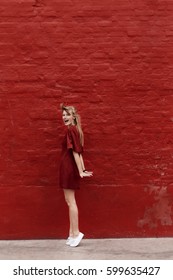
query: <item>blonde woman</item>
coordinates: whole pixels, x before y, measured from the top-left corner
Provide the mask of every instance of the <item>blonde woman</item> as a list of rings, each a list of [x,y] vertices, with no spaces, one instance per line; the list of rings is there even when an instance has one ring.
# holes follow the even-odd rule
[[[62,112],[62,119],[66,127],[67,125],[67,129],[62,145],[62,152],[60,161],[59,184],[62,189],[63,189],[64,193],[65,199],[69,208],[69,219],[70,223],[69,236],[66,242],[66,244],[72,247],[78,246],[82,239],[84,235],[83,233],[79,231],[78,214],[78,209],[75,198],[75,190],[79,189],[80,179],[84,177],[89,177],[93,175],[93,172],[87,171],[85,169],[84,161],[82,156],[84,143],[84,137],[83,132],[81,126],[80,117],[77,113],[75,107],[71,106],[65,106],[62,104],[60,105]]]

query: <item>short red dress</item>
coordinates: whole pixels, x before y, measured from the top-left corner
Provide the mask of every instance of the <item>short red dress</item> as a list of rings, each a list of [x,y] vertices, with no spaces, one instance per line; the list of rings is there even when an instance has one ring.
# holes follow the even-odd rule
[[[62,143],[62,151],[60,160],[59,179],[59,184],[60,188],[67,189],[79,189],[80,187],[80,177],[78,169],[73,155],[73,151],[77,152],[79,154],[83,152],[83,148],[80,142],[80,136],[76,126],[75,125],[71,125],[67,130],[67,131]]]

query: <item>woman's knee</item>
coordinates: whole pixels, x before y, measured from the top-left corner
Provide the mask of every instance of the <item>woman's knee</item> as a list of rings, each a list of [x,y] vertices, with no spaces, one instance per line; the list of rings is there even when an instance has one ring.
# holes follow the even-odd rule
[[[76,203],[75,199],[72,200],[67,198],[65,200],[69,208],[70,207],[76,207],[77,206]]]
[[[65,197],[65,202],[66,202],[69,207],[71,203],[71,202],[69,198],[67,197]]]
[[[66,191],[64,192],[65,200],[68,206],[71,206],[76,205],[75,196],[74,197],[74,192],[68,191]]]

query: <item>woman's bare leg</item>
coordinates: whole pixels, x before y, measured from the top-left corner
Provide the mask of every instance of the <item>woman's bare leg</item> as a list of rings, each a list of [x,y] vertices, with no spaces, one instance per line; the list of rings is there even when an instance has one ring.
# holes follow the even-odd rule
[[[64,189],[64,193],[65,199],[69,208],[69,219],[70,223],[69,236],[74,237],[78,236],[79,232],[78,215],[78,209],[75,198],[75,191],[70,189]]]

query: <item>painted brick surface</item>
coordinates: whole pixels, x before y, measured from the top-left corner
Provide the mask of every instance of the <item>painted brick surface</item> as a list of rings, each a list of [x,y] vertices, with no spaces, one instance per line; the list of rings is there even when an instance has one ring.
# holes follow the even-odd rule
[[[86,237],[126,237],[173,236],[173,214],[172,210],[173,190],[173,47],[173,2],[168,0],[110,1],[56,0],[1,0],[0,7],[0,174],[0,239],[29,238],[57,238],[66,237],[68,226],[68,214],[62,193],[58,185],[58,170],[62,136],[64,132],[59,105],[62,102],[75,105],[81,115],[85,137],[85,152],[84,156],[87,168],[94,171],[94,177],[82,179],[81,190],[76,193],[80,212],[80,225]]]

